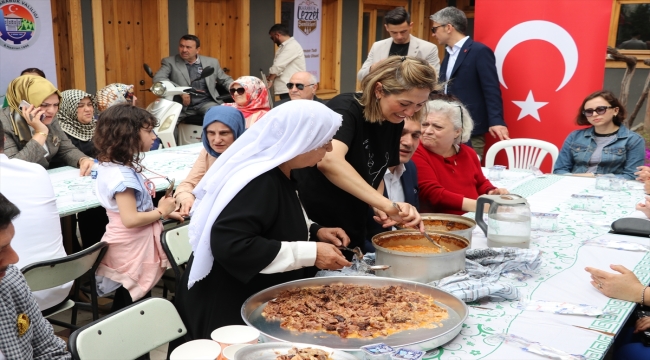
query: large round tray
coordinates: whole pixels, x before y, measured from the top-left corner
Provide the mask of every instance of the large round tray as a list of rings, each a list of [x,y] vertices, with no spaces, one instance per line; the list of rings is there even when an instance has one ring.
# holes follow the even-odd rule
[[[289,282],[266,289],[250,297],[242,306],[241,314],[244,321],[250,326],[254,327],[260,331],[264,342],[276,341],[298,343],[315,344],[349,352],[360,352],[360,346],[378,343],[384,343],[393,347],[409,346],[409,348],[427,351],[442,345],[452,340],[460,331],[463,323],[468,315],[468,309],[466,304],[449,293],[421,283],[397,279],[378,277],[362,277],[344,276],[342,277],[323,277],[306,279]],[[344,284],[367,285],[374,287],[380,287],[390,285],[401,286],[406,289],[419,292],[433,297],[438,305],[447,309],[450,317],[443,321],[443,326],[435,329],[422,329],[399,332],[388,336],[366,339],[345,339],[335,335],[323,332],[300,332],[287,330],[280,327],[280,321],[269,321],[262,316],[262,312],[267,302],[275,298],[284,290],[335,284]]]

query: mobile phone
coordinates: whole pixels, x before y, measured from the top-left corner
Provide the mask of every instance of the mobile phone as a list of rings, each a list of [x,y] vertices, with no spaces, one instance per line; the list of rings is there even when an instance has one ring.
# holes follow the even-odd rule
[[[31,104],[26,101],[24,99],[20,101],[19,109],[28,108]],[[45,116],[45,114],[42,114],[40,120],[44,120],[43,119]]]
[[[169,197],[174,190],[175,179],[171,179],[170,184],[165,193],[165,197]]]

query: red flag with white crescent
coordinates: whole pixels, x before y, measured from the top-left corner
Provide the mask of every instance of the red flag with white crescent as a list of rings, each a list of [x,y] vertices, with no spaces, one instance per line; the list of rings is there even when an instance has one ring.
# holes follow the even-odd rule
[[[497,70],[501,87],[505,121],[508,127],[511,138],[532,138],[544,140],[555,144],[559,150],[570,132],[578,128],[575,122],[582,100],[590,93],[603,88],[606,51],[612,5],[612,0],[475,0],[475,39],[494,50]],[[486,133],[488,146],[495,142],[492,136]],[[545,170],[550,171],[550,161],[545,161]]]

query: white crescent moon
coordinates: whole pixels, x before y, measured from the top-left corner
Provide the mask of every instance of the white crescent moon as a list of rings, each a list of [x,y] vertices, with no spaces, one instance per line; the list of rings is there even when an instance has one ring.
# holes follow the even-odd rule
[[[500,83],[507,89],[508,88],[503,77],[503,65],[506,57],[511,50],[518,44],[528,40],[542,40],[548,42],[553,45],[559,50],[563,57],[565,65],[565,70],[563,79],[556,91],[558,91],[568,83],[575,72],[578,62],[578,51],[577,46],[571,35],[563,28],[556,24],[551,22],[539,20],[534,20],[518,24],[508,30],[500,39],[495,49],[496,66]]]
[[[15,13],[15,10],[12,10],[12,7],[16,5],[14,5],[13,4],[9,6],[8,9],[10,13]]]

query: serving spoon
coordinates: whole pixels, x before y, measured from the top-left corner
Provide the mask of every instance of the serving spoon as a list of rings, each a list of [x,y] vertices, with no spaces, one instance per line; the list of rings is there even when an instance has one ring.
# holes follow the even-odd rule
[[[439,249],[441,253],[443,253],[447,252],[445,248],[432,239],[426,232],[426,229],[422,234],[426,239]],[[401,212],[402,211],[399,207],[394,201],[392,204],[394,208]],[[416,226],[412,227],[419,232],[420,229]]]

